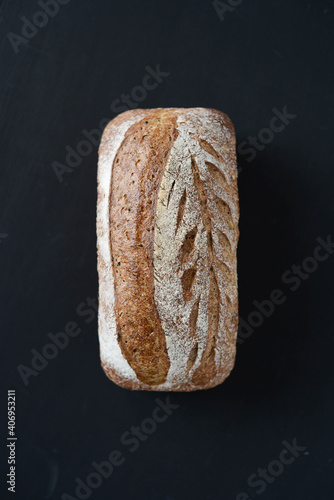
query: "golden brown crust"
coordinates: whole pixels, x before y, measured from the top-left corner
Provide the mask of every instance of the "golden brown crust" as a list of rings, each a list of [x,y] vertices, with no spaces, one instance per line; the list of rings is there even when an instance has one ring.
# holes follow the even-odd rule
[[[161,324],[154,299],[154,272],[153,268],[154,228],[158,190],[169,153],[177,135],[175,122],[176,118],[173,112],[162,110],[149,111],[144,119],[129,128],[114,160],[112,178],[110,218],[110,239],[115,291],[115,307],[118,341],[123,354],[141,382],[154,385],[165,381],[170,366],[166,346],[165,336]]]

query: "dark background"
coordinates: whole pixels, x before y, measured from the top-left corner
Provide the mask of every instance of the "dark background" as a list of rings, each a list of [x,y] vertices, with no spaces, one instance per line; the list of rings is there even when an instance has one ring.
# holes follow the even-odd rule
[[[1,133],[1,172],[0,219],[2,466],[1,485],[6,492],[6,413],[7,389],[16,389],[17,433],[17,498],[21,500],[60,499],[65,492],[75,498],[76,477],[85,480],[93,470],[91,463],[106,460],[113,449],[121,450],[126,461],[88,498],[99,500],[147,499],[154,500],[235,500],[242,491],[253,500],[330,500],[334,498],[333,405],[333,255],[300,280],[297,291],[282,281],[282,274],[312,256],[319,236],[325,239],[334,232],[333,171],[333,119],[334,1],[324,0],[244,1],[219,17],[211,1],[113,0],[73,0],[59,7],[59,12],[15,53],[7,34],[21,35],[24,15],[29,21],[40,8],[35,1],[4,0],[1,10]],[[117,387],[105,377],[99,362],[96,312],[85,305],[87,297],[97,297],[96,245],[95,226],[97,147],[59,181],[53,169],[54,161],[64,164],[68,145],[76,150],[85,130],[95,129],[103,118],[114,118],[110,103],[143,82],[147,66],[157,67],[170,74],[140,103],[140,107],[214,107],[228,114],[235,125],[238,144],[269,126],[275,108],[297,116],[249,162],[249,155],[239,154],[240,225],[239,268],[240,315],[245,321],[255,308],[253,301],[267,300],[274,289],[281,289],[287,299],[238,347],[236,367],[223,385],[209,391],[170,395],[170,402],[179,406],[133,454],[119,441],[122,434],[152,415],[158,397],[165,401],[166,394],[131,392]],[[18,371],[19,364],[31,368],[32,348],[40,352],[49,341],[48,333],[62,332],[69,321],[76,321],[82,331],[42,370],[29,378],[26,386]],[[247,483],[249,476],[278,458],[286,442],[294,441],[305,449],[260,495]]]

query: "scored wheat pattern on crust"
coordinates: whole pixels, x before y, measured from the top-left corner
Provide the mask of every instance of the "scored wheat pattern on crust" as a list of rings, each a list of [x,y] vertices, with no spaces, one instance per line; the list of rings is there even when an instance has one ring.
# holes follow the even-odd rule
[[[192,375],[192,381],[195,385],[202,384],[205,378],[211,379],[216,371],[215,360],[215,349],[219,327],[221,307],[227,307],[232,315],[233,308],[231,300],[225,293],[225,303],[222,302],[221,292],[218,282],[217,274],[221,273],[222,280],[228,282],[231,278],[230,270],[226,263],[219,259],[213,243],[213,225],[212,220],[215,216],[213,206],[214,204],[220,216],[232,231],[234,226],[231,210],[228,203],[217,194],[215,188],[215,182],[225,191],[231,189],[223,172],[213,163],[209,161],[205,161],[207,172],[207,182],[211,188],[209,193],[196,160],[196,154],[190,154],[192,176],[197,198],[199,203],[201,220],[204,228],[208,260],[207,266],[209,291],[207,312],[208,318],[207,341],[198,365]],[[198,313],[201,296],[199,296],[193,304],[189,318],[189,331],[193,344],[187,362],[187,373],[191,370],[195,363],[199,352],[196,332]],[[181,277],[184,301],[187,302],[191,300],[197,272],[197,263],[195,262],[191,267],[184,270]],[[194,249],[198,227],[196,226],[186,234],[179,253],[180,267],[185,265]],[[218,241],[225,261],[231,257],[231,244],[226,234],[220,230],[216,230]],[[200,147],[220,162],[224,160],[208,141],[197,138]],[[177,218],[176,233],[180,226],[185,210],[187,194],[185,189],[180,199]]]
[[[191,155],[191,164],[195,182],[200,202],[202,219],[206,231],[209,260],[208,266],[209,270],[209,290],[208,319],[208,340],[200,364],[193,375],[193,381],[196,384],[198,378],[203,377],[210,362],[213,365],[210,371],[214,371],[215,359],[214,355],[219,325],[219,321],[221,300],[221,294],[217,280],[217,269],[221,271],[226,279],[231,280],[229,267],[225,263],[218,259],[213,242],[212,213],[208,203],[209,195],[206,191],[204,183],[202,180],[194,155]],[[222,199],[213,192],[213,201],[216,205],[219,212],[232,230],[234,227],[231,210],[227,202]],[[208,170],[208,174],[225,190],[229,187],[224,175],[213,163],[206,161],[205,163]],[[210,154],[215,155],[216,158],[221,161],[221,157],[209,143],[205,142],[205,150]],[[227,245],[231,245],[225,233],[221,232],[221,234],[225,240]],[[231,301],[226,293],[226,299],[230,304]],[[199,144],[203,147],[203,141]]]
[[[187,117],[187,122],[178,122],[178,135],[165,170],[160,187],[156,212],[154,251],[155,300],[166,340],[168,353],[171,363],[167,381],[176,388],[186,384],[191,390],[215,385],[227,376],[233,366],[237,325],[237,296],[236,247],[238,236],[238,202],[234,148],[234,137],[225,124],[217,123],[211,130],[208,125],[213,117],[207,112],[201,112],[199,117]]]

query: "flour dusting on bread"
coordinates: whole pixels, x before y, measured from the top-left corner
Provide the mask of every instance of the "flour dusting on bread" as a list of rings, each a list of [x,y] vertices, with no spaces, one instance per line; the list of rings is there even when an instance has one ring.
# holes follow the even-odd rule
[[[164,110],[137,110],[124,113],[110,123],[103,135],[99,155],[99,185],[97,227],[99,263],[99,333],[102,364],[108,376],[118,384],[131,389],[188,391],[212,387],[222,382],[233,369],[236,345],[238,309],[236,254],[238,238],[238,220],[239,214],[234,129],[226,115],[215,110],[200,108],[189,109],[169,108]],[[147,248],[153,279],[142,285],[152,290],[158,315],[154,320],[156,327],[163,331],[168,359],[168,372],[162,384],[147,383],[134,359],[138,359],[138,355],[129,356],[128,345],[121,344],[122,328],[116,325],[120,305],[115,309],[115,291],[110,239],[110,210],[112,169],[116,154],[122,155],[122,143],[130,127],[137,140],[144,141],[142,119],[150,126],[149,120],[155,120],[154,127],[165,127],[176,118],[174,138],[154,146],[158,148],[157,155],[166,159],[159,188],[151,197],[157,202],[140,208],[140,213],[154,209],[153,249]],[[150,370],[150,352],[144,350],[145,336],[141,331],[135,345],[140,350],[142,344],[143,373]],[[131,308],[131,282],[125,296],[130,305],[122,304],[122,315],[129,307],[135,323],[137,312]],[[145,155],[146,148],[139,149]],[[146,157],[138,157],[144,163]]]

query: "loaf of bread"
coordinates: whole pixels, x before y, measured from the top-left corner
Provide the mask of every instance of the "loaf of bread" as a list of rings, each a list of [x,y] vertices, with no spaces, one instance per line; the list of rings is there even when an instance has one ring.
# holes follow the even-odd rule
[[[191,391],[213,387],[223,382],[234,366],[238,321],[237,273],[236,258],[239,212],[234,128],[228,117],[219,111],[201,108],[169,108],[148,110],[137,109],[122,113],[110,122],[103,133],[99,150],[97,224],[98,269],[99,275],[99,334],[101,363],[108,377],[123,388],[162,391]]]

